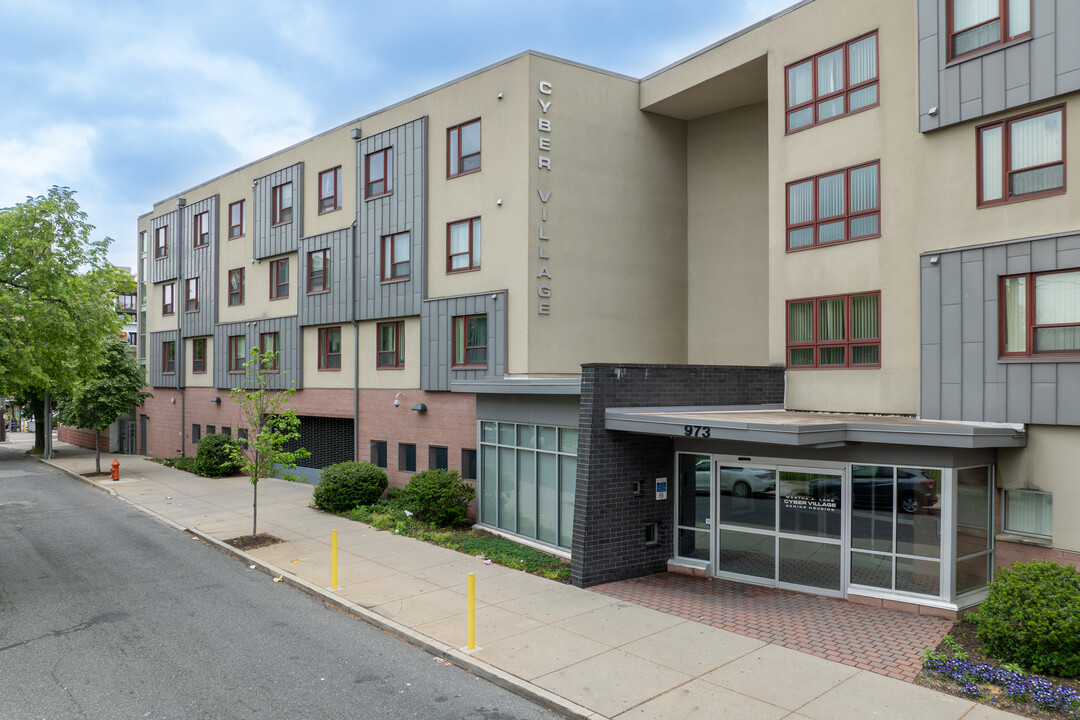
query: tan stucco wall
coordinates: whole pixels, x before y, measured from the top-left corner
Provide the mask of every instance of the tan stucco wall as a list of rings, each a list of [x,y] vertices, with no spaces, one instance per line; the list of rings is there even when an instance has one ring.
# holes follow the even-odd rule
[[[1036,490],[1053,494],[1053,547],[1066,550],[1080,551],[1080,524],[1076,520],[1080,515],[1080,496],[1077,492],[1076,452],[1080,445],[1080,427],[1028,425],[1028,446],[1024,448],[999,450],[996,483],[999,488]]]
[[[420,382],[420,317],[405,317],[359,323],[360,387],[376,389],[396,389],[419,388]],[[404,331],[405,355],[404,367],[399,369],[378,369],[376,364],[378,344],[377,325],[383,322],[393,322],[401,319],[405,322]]]
[[[763,365],[769,362],[768,334],[769,308],[769,199],[767,106],[763,103],[732,110],[688,123],[687,149],[688,201],[687,253],[688,361],[693,364]]]
[[[356,335],[352,323],[344,323],[320,326],[310,326],[301,328],[304,353],[303,364],[303,388],[354,388],[356,351],[355,340]],[[341,327],[341,370],[318,370],[319,356],[318,331],[323,327]],[[365,351],[362,345],[360,350],[362,358]]]
[[[193,355],[192,348],[194,338],[185,338],[184,343],[184,382],[187,387],[214,387],[214,340],[212,336],[205,337],[206,345],[206,373],[193,373],[191,368]]]
[[[525,309],[529,326],[528,373],[557,373],[578,374],[582,363],[608,361],[670,363],[686,362],[686,178],[684,122],[636,111],[639,89],[636,82],[541,58],[534,58],[528,90],[530,114],[527,143],[530,180],[528,230],[515,238],[519,257],[528,257],[525,293],[511,296],[510,306]],[[550,315],[538,314],[538,301],[550,302]],[[539,168],[539,157],[551,158],[551,170]],[[539,297],[539,286],[550,285],[551,298]],[[551,121],[551,132],[540,132],[540,119]],[[546,204],[541,202],[537,191],[552,192]],[[540,82],[550,82],[551,94],[540,92]],[[550,140],[550,150],[540,150],[541,137]],[[546,267],[552,278],[538,278],[542,267]],[[550,241],[539,241],[540,226]],[[539,100],[552,103],[545,114]],[[550,259],[540,259],[541,243]]]

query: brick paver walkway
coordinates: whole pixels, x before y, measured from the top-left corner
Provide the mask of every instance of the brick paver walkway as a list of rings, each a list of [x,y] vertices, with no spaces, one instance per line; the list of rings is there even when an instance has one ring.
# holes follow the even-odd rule
[[[596,592],[750,637],[912,683],[921,669],[923,649],[936,647],[952,625],[951,620],[856,604],[835,599],[726,581],[665,573],[593,587]]]

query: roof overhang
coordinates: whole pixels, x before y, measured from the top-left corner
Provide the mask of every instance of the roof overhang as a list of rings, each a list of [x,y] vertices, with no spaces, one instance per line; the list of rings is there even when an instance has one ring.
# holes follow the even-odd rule
[[[716,440],[817,448],[837,447],[862,443],[972,449],[1026,446],[1027,438],[1021,425],[994,423],[964,423],[906,417],[788,411],[779,406],[721,406],[712,407],[608,408],[605,415],[605,429],[662,436],[706,438]]]
[[[481,394],[563,395],[580,395],[581,381],[580,376],[544,377],[508,376],[504,377],[485,377],[477,379],[454,381],[450,382],[450,391],[455,392],[465,392]]]

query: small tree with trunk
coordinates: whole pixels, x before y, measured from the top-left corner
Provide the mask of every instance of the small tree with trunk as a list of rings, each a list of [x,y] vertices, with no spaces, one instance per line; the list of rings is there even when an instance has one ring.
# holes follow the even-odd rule
[[[249,475],[253,488],[252,538],[257,535],[257,488],[260,480],[276,476],[293,482],[300,478],[285,472],[296,467],[297,462],[309,456],[310,452],[303,448],[292,451],[285,450],[286,445],[300,437],[300,421],[294,410],[286,407],[296,389],[275,390],[269,389],[268,370],[276,366],[277,352],[261,354],[259,348],[252,348],[251,359],[246,364],[245,387],[230,390],[230,398],[240,406],[242,416],[249,430],[248,440],[236,451],[242,472]]]
[[[153,395],[142,390],[145,381],[144,374],[136,360],[129,355],[129,345],[117,338],[112,338],[104,344],[101,358],[94,375],[78,383],[70,396],[60,406],[61,421],[70,426],[95,431],[96,472],[101,474],[100,455],[100,435],[114,422]]]

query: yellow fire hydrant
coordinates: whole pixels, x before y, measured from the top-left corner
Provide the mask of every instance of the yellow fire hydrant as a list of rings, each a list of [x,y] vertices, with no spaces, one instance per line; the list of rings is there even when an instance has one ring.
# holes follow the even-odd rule
[[[111,465],[112,467],[111,479],[114,481],[119,481],[119,463],[118,459],[114,459]]]

